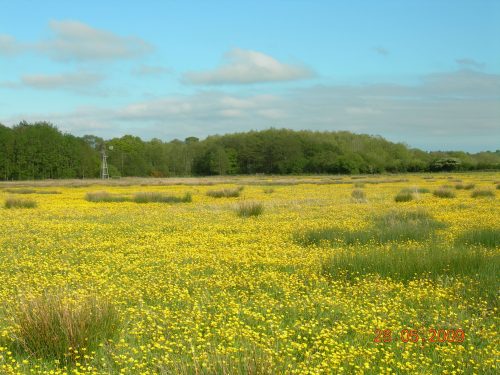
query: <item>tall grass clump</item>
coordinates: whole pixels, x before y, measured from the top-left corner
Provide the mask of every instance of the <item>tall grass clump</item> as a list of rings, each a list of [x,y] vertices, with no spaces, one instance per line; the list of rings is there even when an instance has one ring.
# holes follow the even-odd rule
[[[262,214],[264,210],[264,207],[262,203],[256,202],[242,202],[237,206],[236,211],[237,215],[241,217],[245,217],[258,216]]]
[[[495,197],[495,193],[493,190],[487,189],[476,189],[471,193],[471,197],[473,198],[484,197]]]
[[[484,278],[494,279],[496,272],[496,267],[494,263],[500,260],[498,255],[492,255],[478,249],[470,250],[463,248],[442,248],[435,245],[423,248],[397,248],[383,249],[371,248],[361,251],[351,251],[345,250],[335,253],[321,265],[323,272],[332,276],[339,275],[351,276],[369,274],[377,274],[383,277],[388,277],[398,280],[405,281],[424,276],[433,279],[443,276],[480,275]]]
[[[456,196],[455,192],[448,187],[443,186],[433,191],[433,195],[440,198],[453,198]]]
[[[494,228],[477,228],[466,231],[456,238],[455,244],[460,245],[478,245],[486,247],[493,248],[500,247],[500,229]]]
[[[371,226],[364,229],[353,231],[344,230],[336,227],[331,227],[308,230],[308,231],[296,233],[294,237],[295,241],[305,246],[314,245],[319,245],[323,243],[332,245],[337,244],[345,244],[349,245],[375,243],[381,244],[391,242],[418,241],[424,241],[430,238],[434,235],[435,230],[444,227],[442,223],[437,221],[425,211],[421,210],[402,211],[398,210],[393,210],[384,214],[373,217]]]
[[[351,194],[351,196],[352,200],[359,203],[364,202],[366,202],[366,195],[364,191],[360,189],[354,189]]]
[[[263,189],[263,192],[266,194],[270,194],[274,192],[275,191],[274,188],[267,188]]]
[[[4,207],[8,209],[17,208],[34,208],[38,205],[37,204],[34,200],[28,199],[22,199],[10,197],[5,200]]]
[[[242,186],[235,188],[231,189],[227,188],[216,190],[210,190],[206,192],[206,195],[214,198],[231,197],[239,197],[242,190],[243,190],[243,186]]]
[[[414,199],[414,191],[410,190],[412,189],[402,189],[396,196],[395,198],[395,202],[406,202],[410,201]]]
[[[14,194],[33,194],[37,192],[36,190],[27,188],[19,188],[15,189],[5,189],[6,192]]]
[[[171,195],[167,195],[159,192],[141,192],[135,194],[133,201],[137,203],[188,203],[192,201],[192,197],[191,193],[187,192],[181,197]]]
[[[93,297],[78,302],[65,299],[62,294],[50,294],[46,293],[37,298],[22,300],[17,308],[13,313],[12,319],[17,329],[13,336],[15,345],[30,355],[43,358],[63,360],[68,362],[72,360],[69,348],[79,350],[85,348],[89,350],[95,350],[100,343],[115,336],[119,328],[119,317],[117,311],[109,302]]]
[[[98,192],[90,192],[86,193],[85,199],[90,202],[122,202],[130,200],[127,197],[110,193],[105,191],[100,191]]]

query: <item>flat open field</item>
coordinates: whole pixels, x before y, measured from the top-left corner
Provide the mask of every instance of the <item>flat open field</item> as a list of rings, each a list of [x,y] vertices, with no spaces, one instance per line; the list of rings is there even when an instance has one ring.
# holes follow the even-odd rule
[[[353,177],[248,177],[162,180],[132,179],[113,180],[104,186],[92,181],[0,183],[0,374],[50,373],[109,374],[321,374],[325,373],[498,374],[499,358],[498,308],[500,241],[499,173]]]

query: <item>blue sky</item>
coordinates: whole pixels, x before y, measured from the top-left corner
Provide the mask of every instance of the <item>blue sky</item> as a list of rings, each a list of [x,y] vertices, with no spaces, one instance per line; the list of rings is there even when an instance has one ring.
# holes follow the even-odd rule
[[[344,130],[378,135],[424,149],[496,150],[500,147],[500,1],[495,1],[207,1],[0,1],[0,122],[11,126],[23,119],[50,121],[63,130],[78,135],[89,134],[110,137],[132,134],[148,139],[155,137],[166,140],[273,127],[320,130]]]

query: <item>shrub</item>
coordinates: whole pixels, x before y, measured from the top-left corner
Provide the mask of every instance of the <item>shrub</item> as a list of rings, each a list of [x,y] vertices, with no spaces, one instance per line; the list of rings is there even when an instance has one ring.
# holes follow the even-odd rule
[[[34,200],[26,199],[21,199],[9,197],[5,201],[4,207],[8,209],[15,208],[34,208],[38,205],[37,204]]]
[[[354,189],[351,194],[352,199],[356,202],[365,202],[366,200],[366,195],[364,191],[360,189]]]
[[[192,197],[191,193],[185,193],[185,195],[181,197],[174,196],[170,195],[166,195],[162,193],[158,192],[139,192],[141,193],[136,193],[133,200],[137,203],[186,203],[192,201]]]
[[[371,227],[363,230],[353,231],[347,231],[335,227],[315,229],[300,233],[296,233],[294,237],[295,241],[303,245],[320,245],[321,243],[336,244],[343,243],[347,245],[373,243],[382,243],[404,241],[421,241],[426,240],[434,234],[434,230],[443,227],[443,224],[435,220],[426,212],[421,210],[403,211],[398,211],[394,210],[382,215],[373,218]]]
[[[403,189],[396,195],[395,200],[397,202],[405,202],[410,201],[414,199],[413,193],[414,192],[409,189]]]
[[[454,191],[447,187],[441,187],[435,190],[434,189],[433,195],[437,197],[444,198],[454,198],[456,195]]]
[[[18,328],[14,335],[15,343],[30,355],[47,358],[63,360],[69,356],[69,347],[77,350],[85,348],[89,350],[96,349],[101,342],[114,336],[119,328],[119,319],[118,314],[114,307],[108,302],[91,297],[79,302],[67,300],[62,294],[46,294],[37,298],[22,300],[14,313],[13,318],[15,324]]]
[[[210,190],[206,192],[206,195],[212,197],[216,198],[229,197],[239,197],[240,193],[243,189],[243,187],[237,187],[239,188],[228,189],[228,188],[217,190]]]
[[[500,229],[492,228],[477,228],[466,231],[456,238],[455,243],[458,245],[479,245],[492,248],[500,247]]]
[[[99,192],[88,192],[85,197],[86,200],[90,202],[122,202],[130,200],[127,197],[119,195],[115,195],[105,191],[101,191]]]
[[[262,214],[264,210],[264,205],[258,202],[241,202],[238,206],[236,210],[238,216],[243,217],[258,216]]]
[[[471,193],[471,197],[473,198],[482,197],[495,197],[495,193],[493,190],[487,189],[476,189]]]

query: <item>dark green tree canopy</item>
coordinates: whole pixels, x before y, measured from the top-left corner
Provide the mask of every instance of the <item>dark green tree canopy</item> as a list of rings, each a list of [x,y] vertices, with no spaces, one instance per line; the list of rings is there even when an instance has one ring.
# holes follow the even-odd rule
[[[203,140],[193,136],[187,138],[183,141],[177,139],[167,142],[155,138],[149,141],[130,135],[108,140],[92,135],[78,137],[63,133],[51,124],[44,122],[28,123],[23,121],[11,128],[0,124],[0,179],[9,180],[60,178],[97,178],[99,174],[102,147],[106,144],[110,174],[114,176],[151,176],[155,177],[203,175],[252,174],[258,173],[273,174],[349,174],[364,173],[440,171],[489,169],[500,169],[500,151],[472,154],[459,151],[447,152],[427,152],[410,148],[405,144],[389,142],[381,137],[340,131],[336,132],[300,131],[272,128],[268,130],[210,136]]]

